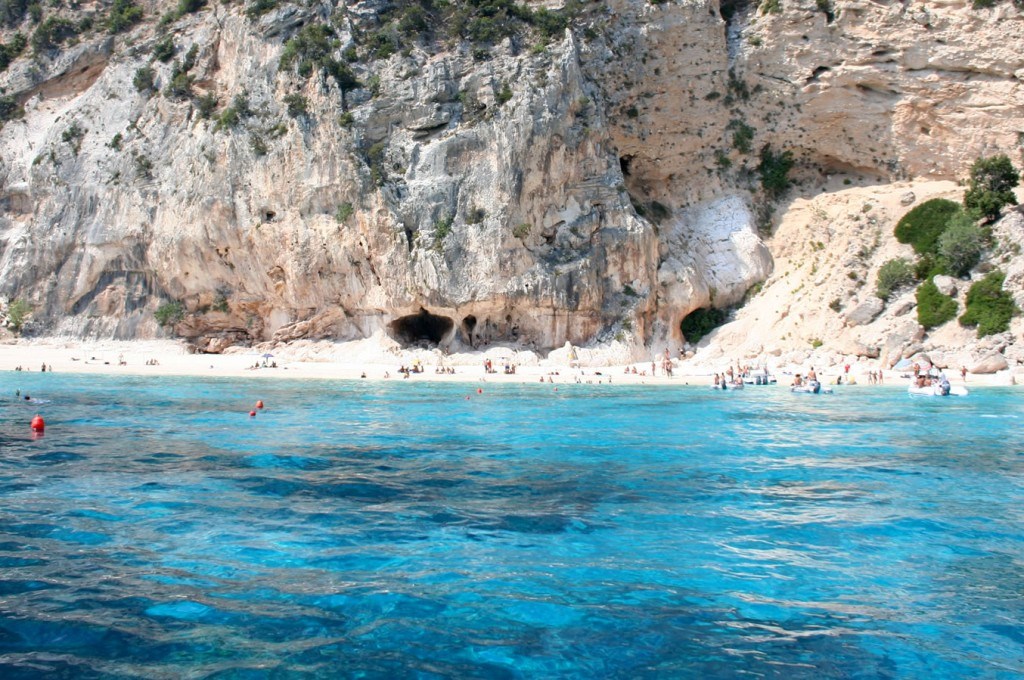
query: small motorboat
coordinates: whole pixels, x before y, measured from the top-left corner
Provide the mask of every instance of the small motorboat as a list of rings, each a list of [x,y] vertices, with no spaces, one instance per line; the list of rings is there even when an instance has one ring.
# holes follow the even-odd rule
[[[969,393],[966,387],[960,386],[952,386],[947,383],[933,383],[930,385],[919,386],[912,383],[908,388],[908,395],[913,396],[941,397],[948,396],[967,396]]]
[[[776,378],[765,369],[754,369],[743,374],[742,379],[745,384],[752,385],[763,385],[776,384]]]
[[[799,385],[795,385],[791,387],[791,392],[794,393],[821,394],[829,394],[833,393],[833,389],[830,387],[823,387],[820,382],[816,380],[811,380]]]

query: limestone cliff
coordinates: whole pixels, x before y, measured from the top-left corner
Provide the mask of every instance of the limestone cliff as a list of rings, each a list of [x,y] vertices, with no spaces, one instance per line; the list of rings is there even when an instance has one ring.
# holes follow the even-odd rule
[[[122,338],[180,335],[209,351],[271,339],[366,337],[382,327],[404,342],[429,341],[467,345],[504,341],[536,348],[617,341],[634,348],[682,344],[679,321],[697,307],[734,305],[772,272],[772,255],[762,240],[796,193],[813,191],[827,174],[883,183],[904,178],[956,179],[979,154],[1018,149],[1021,131],[1022,17],[1012,2],[977,10],[968,2],[747,2],[614,0],[566,5],[465,2],[497,13],[451,15],[460,4],[385,2],[135,4],[121,1],[8,20],[2,40],[10,48],[18,31],[32,38],[0,75],[4,124],[0,134],[0,296],[29,302],[32,332]],[[763,189],[764,153],[793,154],[796,189]],[[125,27],[110,23],[138,6]]]

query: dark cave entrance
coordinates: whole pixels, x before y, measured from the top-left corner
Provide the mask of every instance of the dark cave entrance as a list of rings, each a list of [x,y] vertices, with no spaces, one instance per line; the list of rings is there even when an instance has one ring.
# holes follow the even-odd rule
[[[620,170],[625,178],[631,175],[631,165],[634,158],[632,155],[626,155],[619,158]]]
[[[680,329],[685,341],[694,344],[698,343],[703,337],[725,322],[728,315],[726,311],[711,307],[695,309],[680,322]]]
[[[418,313],[401,317],[394,320],[387,326],[393,338],[404,345],[410,345],[421,344],[430,346],[439,344],[451,331],[454,326],[453,320],[447,317],[432,314],[422,307]]]
[[[472,347],[474,342],[473,337],[473,332],[478,321],[474,315],[467,315],[462,322],[462,329],[466,342]]]
[[[722,19],[728,23],[738,13],[745,11],[750,4],[750,0],[722,0],[720,3],[720,15]]]

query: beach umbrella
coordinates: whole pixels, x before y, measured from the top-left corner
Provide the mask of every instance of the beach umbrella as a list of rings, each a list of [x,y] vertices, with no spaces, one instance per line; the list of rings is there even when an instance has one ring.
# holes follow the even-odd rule
[[[891,368],[894,370],[908,370],[912,367],[914,362],[909,359],[901,359]]]
[[[270,353],[265,353],[261,356],[264,358],[270,358],[274,357],[274,355]]]

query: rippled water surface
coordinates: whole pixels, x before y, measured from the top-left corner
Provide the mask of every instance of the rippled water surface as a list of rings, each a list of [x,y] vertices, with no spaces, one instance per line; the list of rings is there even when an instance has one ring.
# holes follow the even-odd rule
[[[902,391],[851,387],[835,395],[792,395],[774,386],[723,394],[701,388],[653,389],[596,385],[540,386],[449,385],[114,378],[6,373],[0,387],[0,677],[216,677],[522,678],[755,677],[794,678],[1014,677],[1024,672],[1024,394],[981,388],[966,399],[909,399]],[[47,420],[46,436],[33,440],[27,423],[39,411]],[[52,402],[32,407],[14,398],[16,388]],[[247,412],[258,397],[269,407],[252,420]]]

